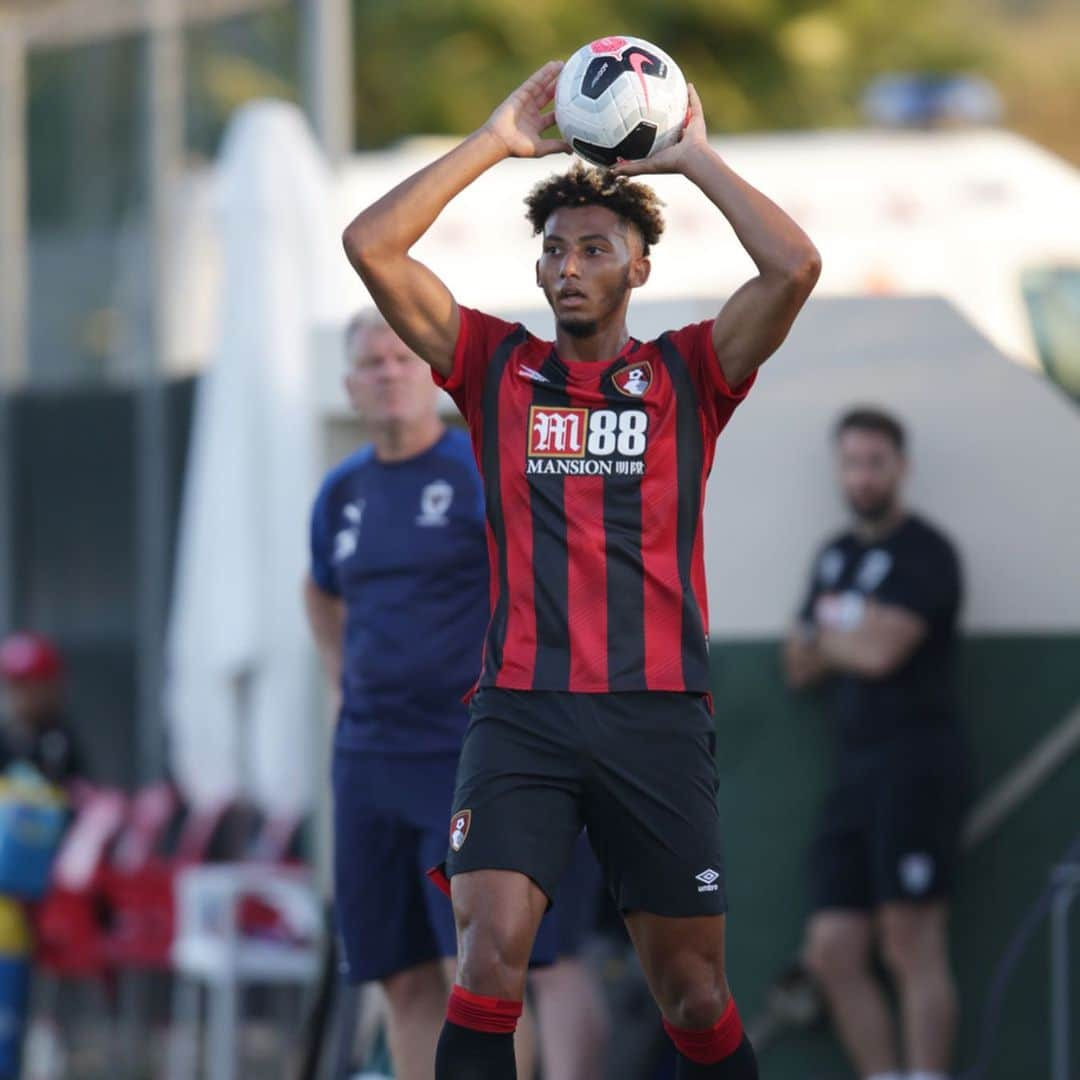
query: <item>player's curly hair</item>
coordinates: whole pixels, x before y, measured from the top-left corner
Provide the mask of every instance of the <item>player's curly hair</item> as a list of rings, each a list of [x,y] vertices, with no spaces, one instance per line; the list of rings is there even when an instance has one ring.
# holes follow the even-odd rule
[[[650,247],[659,241],[664,229],[664,220],[660,209],[661,201],[652,189],[644,184],[610,172],[575,163],[567,173],[550,177],[536,185],[525,199],[527,218],[533,227],[533,235],[541,234],[549,216],[559,208],[597,205],[606,207],[638,229],[643,239],[645,256],[649,254]]]

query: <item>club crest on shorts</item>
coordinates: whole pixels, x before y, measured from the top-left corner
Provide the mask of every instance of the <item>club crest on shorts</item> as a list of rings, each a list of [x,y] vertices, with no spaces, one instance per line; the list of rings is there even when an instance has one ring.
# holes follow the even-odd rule
[[[928,853],[912,853],[904,856],[899,860],[899,876],[905,890],[912,895],[920,895],[926,892],[930,885],[934,874],[934,860]]]
[[[459,852],[465,843],[471,823],[471,809],[465,809],[452,816],[450,824],[450,847],[455,852]]]
[[[627,396],[637,398],[643,397],[651,385],[653,374],[651,365],[649,361],[642,361],[627,366],[613,376],[612,380],[617,389]]]

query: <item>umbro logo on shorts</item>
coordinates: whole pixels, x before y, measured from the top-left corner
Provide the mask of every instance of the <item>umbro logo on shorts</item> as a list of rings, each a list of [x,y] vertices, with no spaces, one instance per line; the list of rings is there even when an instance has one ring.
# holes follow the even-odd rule
[[[711,867],[694,876],[696,880],[702,883],[698,888],[699,893],[718,891],[719,886],[716,884],[721,875]]]

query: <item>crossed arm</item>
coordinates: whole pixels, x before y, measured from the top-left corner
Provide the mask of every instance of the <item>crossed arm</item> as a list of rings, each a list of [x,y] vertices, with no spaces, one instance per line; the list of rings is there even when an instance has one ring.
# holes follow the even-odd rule
[[[904,608],[867,599],[858,625],[851,629],[809,627],[800,623],[792,629],[785,643],[783,655],[785,675],[790,686],[796,690],[809,688],[833,673],[845,673],[872,679],[885,678],[903,666],[926,636],[929,627],[923,618]]]

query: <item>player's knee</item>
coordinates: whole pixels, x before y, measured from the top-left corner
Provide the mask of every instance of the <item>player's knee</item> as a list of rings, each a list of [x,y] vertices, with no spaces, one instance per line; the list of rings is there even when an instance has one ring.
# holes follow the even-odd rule
[[[804,951],[803,961],[808,970],[822,983],[842,981],[863,971],[868,966],[868,947],[865,935],[845,927],[827,924],[821,924],[811,928]]]
[[[895,978],[904,979],[915,973],[934,967],[944,960],[944,941],[938,946],[937,937],[929,926],[925,925],[917,916],[910,917],[906,915],[899,917],[884,917],[881,922],[881,955],[885,966]]]
[[[474,993],[506,999],[518,1000],[522,997],[528,968],[529,948],[517,940],[517,935],[500,933],[492,928],[483,928],[473,925],[460,928],[459,953],[457,983]]]
[[[680,985],[672,986],[668,1002],[663,1003],[663,1011],[667,1020],[676,1027],[688,1030],[703,1030],[712,1027],[720,1018],[730,999],[730,993],[723,979],[696,979]]]
[[[521,962],[501,948],[495,941],[487,941],[463,950],[458,970],[458,983],[472,992],[505,1000],[517,1000],[522,998],[527,969],[527,962]]]

